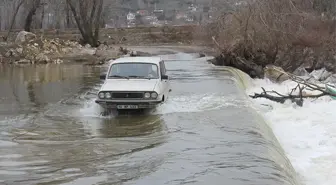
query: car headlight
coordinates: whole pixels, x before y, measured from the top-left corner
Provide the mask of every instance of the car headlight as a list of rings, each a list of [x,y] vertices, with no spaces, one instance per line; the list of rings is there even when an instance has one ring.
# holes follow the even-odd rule
[[[111,93],[107,92],[105,94],[105,98],[110,99],[111,97]]]
[[[150,98],[151,96],[152,95],[148,92],[147,91],[144,95],[145,98]]]
[[[105,98],[105,94],[102,92],[101,91],[98,95],[100,99],[104,99]]]
[[[157,99],[158,95],[156,92],[152,92],[154,93],[151,93],[151,98],[155,99],[156,97]]]

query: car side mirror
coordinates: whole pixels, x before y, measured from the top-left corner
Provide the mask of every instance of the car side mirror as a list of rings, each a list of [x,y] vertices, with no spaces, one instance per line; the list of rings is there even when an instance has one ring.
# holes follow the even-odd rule
[[[163,80],[168,80],[168,76],[166,75],[162,75],[161,78]]]
[[[100,77],[101,80],[105,80],[106,78],[106,74],[101,74]]]

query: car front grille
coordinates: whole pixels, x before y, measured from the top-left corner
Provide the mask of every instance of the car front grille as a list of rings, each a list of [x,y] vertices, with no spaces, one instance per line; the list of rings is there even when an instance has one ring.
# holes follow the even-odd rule
[[[112,92],[112,99],[142,99],[144,97],[144,93],[140,92]]]

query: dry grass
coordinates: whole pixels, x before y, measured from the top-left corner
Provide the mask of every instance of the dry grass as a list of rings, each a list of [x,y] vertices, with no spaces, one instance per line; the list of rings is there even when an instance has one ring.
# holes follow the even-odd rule
[[[213,35],[218,43],[217,47],[219,51],[225,54],[232,53],[247,60],[253,61],[264,67],[268,64],[275,64],[284,68],[285,70],[292,71],[303,64],[314,63],[308,65],[317,67],[328,63],[336,64],[336,60],[334,57],[336,54],[336,20],[326,16],[321,16],[321,13],[316,11],[310,0],[260,0],[248,5],[237,12],[222,15],[211,25],[205,25],[202,37],[209,41]],[[336,67],[330,68],[331,71],[336,72]]]

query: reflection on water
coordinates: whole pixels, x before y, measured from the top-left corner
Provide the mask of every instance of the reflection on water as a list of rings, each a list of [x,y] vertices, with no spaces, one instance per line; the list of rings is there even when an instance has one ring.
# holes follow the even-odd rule
[[[143,136],[148,135],[153,133],[157,133],[161,132],[164,126],[162,118],[159,117],[161,116],[155,115],[144,115],[140,116],[118,116],[118,118],[106,119],[100,119],[100,123],[98,126],[98,133],[100,137],[110,138],[111,137],[130,137]],[[93,121],[90,121],[89,124],[94,124]]]
[[[49,103],[57,102],[66,97],[71,96],[84,87],[87,88],[96,84],[99,80],[99,68],[95,68],[78,65],[36,65],[22,67],[6,66],[0,66],[0,86],[2,87],[0,90],[0,103],[7,104],[8,107],[0,106],[0,112],[8,112],[8,108],[12,108],[17,110],[21,110],[32,105],[35,109],[40,109]],[[96,77],[89,80],[85,78],[89,78],[84,74],[89,74]]]
[[[30,82],[36,82],[45,83],[62,81],[74,78],[82,78],[84,73],[93,73],[95,70],[95,68],[87,66],[68,64],[70,65],[49,64],[44,65],[34,65],[16,66],[0,65],[0,79],[7,80],[13,80],[17,83]]]

